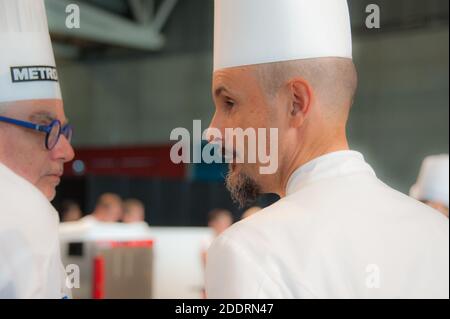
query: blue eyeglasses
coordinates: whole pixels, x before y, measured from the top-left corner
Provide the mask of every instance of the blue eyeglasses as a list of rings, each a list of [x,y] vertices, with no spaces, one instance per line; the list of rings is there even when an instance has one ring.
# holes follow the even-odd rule
[[[46,134],[45,141],[45,146],[47,150],[52,150],[57,144],[61,135],[62,135],[67,139],[69,143],[71,142],[73,133],[73,129],[70,125],[66,125],[62,126],[61,122],[58,120],[54,120],[48,125],[41,125],[33,123],[5,117],[0,116],[0,122],[3,122],[26,128],[45,133]]]

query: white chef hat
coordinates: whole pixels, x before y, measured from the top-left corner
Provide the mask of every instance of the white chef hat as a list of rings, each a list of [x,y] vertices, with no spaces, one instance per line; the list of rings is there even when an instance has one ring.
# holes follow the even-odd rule
[[[419,200],[432,201],[438,202],[444,204],[449,208],[449,155],[447,154],[430,156],[423,161],[417,182],[411,189],[410,194],[413,197]]]
[[[44,0],[0,0],[0,102],[40,99],[61,99],[61,95],[52,47],[49,33]]]
[[[215,0],[214,72],[220,69],[240,66],[302,59],[326,57],[335,57],[352,58],[352,45],[351,28],[348,5],[346,0]]]

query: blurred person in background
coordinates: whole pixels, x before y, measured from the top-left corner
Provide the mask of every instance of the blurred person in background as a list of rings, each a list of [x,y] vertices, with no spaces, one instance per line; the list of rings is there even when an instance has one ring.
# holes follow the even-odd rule
[[[213,230],[214,237],[218,237],[220,235],[233,224],[233,217],[232,213],[228,210],[224,209],[214,209],[209,213],[208,218],[208,227]]]
[[[57,299],[70,297],[71,293],[66,284],[66,273],[61,261],[58,233],[59,215],[50,203],[54,197],[63,172],[64,163],[71,161],[75,155],[70,143],[72,132],[65,115],[48,27],[44,0],[0,0],[0,252],[0,298],[46,298]]]
[[[201,259],[203,267],[206,268],[207,260],[208,250],[211,246],[214,240],[218,237],[232,225],[234,220],[232,213],[229,210],[218,208],[209,212],[208,217],[208,227],[212,230],[212,235],[204,239],[201,244]],[[202,298],[206,300],[206,291],[204,288],[202,291]]]
[[[416,184],[411,187],[410,194],[412,197],[426,204],[442,213],[448,218],[449,216],[449,154],[443,154],[441,155],[428,156],[423,162],[420,171]]]
[[[241,218],[242,220],[248,218],[253,215],[257,213],[262,210],[262,208],[257,206],[254,206],[249,208],[243,213]]]
[[[207,252],[211,245],[214,240],[219,236],[233,224],[233,217],[232,213],[228,210],[224,209],[215,209],[210,211],[208,215],[208,226],[212,232],[212,236],[204,239],[202,243],[202,260],[204,265],[206,265],[206,260]]]
[[[150,228],[146,220],[146,211],[145,206],[141,200],[131,198],[133,199],[128,199],[124,201],[123,206],[123,216],[122,220],[123,224],[122,225],[131,233],[137,236],[140,235],[149,235]]]
[[[120,196],[116,194],[112,193],[104,193],[98,199],[94,210],[91,214],[86,216],[81,219],[81,221],[91,223],[91,222],[98,223],[96,222],[107,223],[117,223],[122,219],[123,215],[123,202]]]
[[[145,207],[141,201],[134,199],[123,202],[119,195],[112,193],[104,193],[99,197],[94,210],[91,214],[84,217],[78,221],[60,224],[60,239],[64,241],[71,240],[90,240],[94,239],[99,240],[138,240],[141,238],[148,238],[150,229],[148,225],[145,221]]]
[[[122,218],[123,223],[129,224],[138,223],[145,223],[145,207],[143,203],[143,202],[137,199],[128,199],[124,201],[123,206],[123,220]]]
[[[60,216],[61,214],[61,222],[72,222],[80,220],[83,216],[81,209],[78,203],[72,200],[66,200],[62,202]]]

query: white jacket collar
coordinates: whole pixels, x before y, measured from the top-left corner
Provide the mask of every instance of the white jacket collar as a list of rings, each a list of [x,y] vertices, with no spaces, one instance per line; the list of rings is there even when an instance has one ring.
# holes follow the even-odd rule
[[[306,185],[320,180],[339,177],[359,173],[366,173],[375,176],[375,173],[371,167],[366,163],[362,154],[355,151],[338,151],[318,157],[298,168],[291,176],[287,184],[286,194],[287,196],[296,192]]]

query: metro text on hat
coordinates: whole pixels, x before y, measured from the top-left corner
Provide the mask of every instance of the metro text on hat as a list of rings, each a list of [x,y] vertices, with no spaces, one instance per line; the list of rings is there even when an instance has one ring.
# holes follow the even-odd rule
[[[11,77],[13,83],[21,82],[42,81],[53,81],[58,82],[58,77],[57,72],[55,67],[49,66],[19,66],[15,67],[11,67]]]

